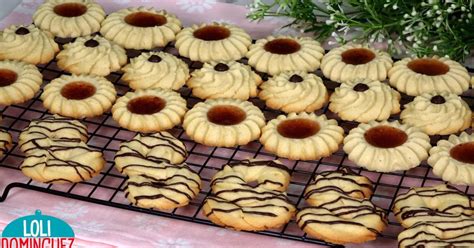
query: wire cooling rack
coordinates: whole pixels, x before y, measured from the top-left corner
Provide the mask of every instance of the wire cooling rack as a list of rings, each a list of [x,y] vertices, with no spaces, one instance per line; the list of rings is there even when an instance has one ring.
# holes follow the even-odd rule
[[[88,181],[72,184],[43,184],[30,180],[25,183],[16,182],[7,185],[0,197],[0,202],[5,201],[12,188],[22,188],[104,205],[119,208],[203,224],[213,225],[202,213],[201,209],[203,201],[210,193],[210,179],[225,164],[231,161],[251,158],[262,159],[275,159],[275,156],[265,151],[260,143],[256,142],[234,148],[221,148],[204,146],[196,143],[189,138],[181,127],[174,128],[170,132],[184,142],[189,153],[187,162],[193,170],[199,173],[203,183],[200,194],[188,206],[170,211],[159,211],[135,207],[129,204],[124,195],[126,177],[120,174],[114,167],[114,155],[119,148],[121,142],[130,140],[135,134],[117,126],[109,112],[101,116],[84,119],[83,123],[87,124],[90,137],[88,145],[102,151],[107,163],[100,175]],[[288,197],[299,209],[305,205],[303,194],[304,190],[314,175],[324,171],[336,170],[342,166],[350,167],[354,171],[371,179],[374,184],[373,202],[389,213],[389,225],[378,239],[395,239],[402,228],[396,221],[391,209],[396,194],[407,191],[411,187],[416,187],[444,183],[441,179],[432,174],[430,167],[425,163],[413,169],[403,172],[381,173],[366,171],[349,161],[343,151],[339,150],[331,156],[314,161],[295,161],[279,159],[291,169],[291,182],[288,189]],[[28,125],[31,120],[49,115],[39,98],[42,89],[35,98],[23,104],[2,107],[3,119],[0,125],[14,137],[14,146],[0,160],[0,172],[11,169],[18,170],[24,156],[19,149],[16,141],[20,132]],[[332,245],[307,236],[297,227],[296,222],[292,221],[283,227],[257,233],[276,237],[330,246]],[[45,84],[63,74],[68,74],[57,67],[55,60],[47,64],[38,66],[43,75]],[[107,78],[115,84],[119,97],[131,89],[121,80],[122,73],[112,73]],[[264,103],[257,99],[250,99],[254,104],[261,108],[268,121],[282,113],[265,107]],[[187,101],[188,109],[201,100],[191,95],[191,89],[184,87],[179,91]],[[472,109],[474,105],[474,90],[470,89],[463,97]],[[338,120],[347,134],[357,123]],[[191,71],[202,66],[201,62],[193,62],[186,58],[181,57],[189,66]],[[337,84],[325,79],[319,70],[315,73],[323,78],[329,91],[333,91]],[[474,187],[456,187],[470,196],[474,196]],[[171,44],[159,50],[177,55],[177,51]],[[338,118],[325,107],[316,114],[325,114],[330,118]],[[141,51],[131,50],[127,51],[129,57],[138,56]],[[412,97],[403,95],[401,105],[411,101]],[[64,44],[72,40],[57,39],[57,43]],[[436,136],[431,138],[433,144],[442,137]],[[398,119],[398,115],[390,119],[394,120]],[[261,75],[265,80],[267,75]],[[244,58],[241,62],[247,63]]]

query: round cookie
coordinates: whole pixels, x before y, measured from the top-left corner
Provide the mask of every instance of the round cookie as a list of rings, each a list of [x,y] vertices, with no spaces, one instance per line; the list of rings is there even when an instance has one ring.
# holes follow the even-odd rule
[[[465,130],[471,126],[472,116],[472,112],[468,104],[460,97],[452,93],[445,92],[441,93],[425,93],[419,96],[415,97],[413,101],[405,105],[405,109],[401,113],[400,118],[402,119],[403,123],[418,127],[429,135],[444,135],[456,133]]]
[[[368,79],[357,79],[350,81],[346,81],[341,84],[330,97],[329,109],[338,115],[342,120],[362,122],[364,123],[375,120],[379,121],[386,120],[393,114],[396,114],[400,112],[400,102],[401,95],[386,84],[382,83],[379,81]]]
[[[232,61],[237,60],[245,56],[252,41],[251,37],[242,29],[236,26],[230,24],[213,22],[208,24],[194,25],[183,29],[176,37],[176,42],[175,47],[177,48],[180,55],[188,58],[194,61],[208,62],[213,61]]]
[[[458,136],[454,135],[450,135],[448,140],[439,140],[436,146],[430,149],[430,155],[428,159],[428,163],[433,169],[433,173],[441,178],[445,181],[455,184],[470,185],[474,185],[474,134],[469,135],[468,133],[463,132]]]
[[[417,166],[428,157],[428,150],[431,148],[429,136],[417,128],[394,121],[393,122],[383,121],[381,122],[371,121],[367,124],[363,123],[351,130],[344,140],[343,150],[348,154],[348,158],[359,166],[372,171],[383,172],[387,172],[407,170]]]
[[[133,7],[122,9],[107,16],[107,18],[102,22],[102,26],[100,32],[104,37],[128,49],[152,49],[156,47],[164,47],[170,42],[175,40],[176,35],[181,29],[181,21],[174,15],[162,10],[157,10],[152,7],[142,7]]]
[[[56,36],[64,38],[71,38],[89,35],[99,31],[102,22],[106,15],[102,7],[93,0],[48,0],[39,6],[33,16],[34,24],[41,29],[49,31]]]
[[[4,61],[0,61],[0,104],[5,105],[19,104],[31,99],[39,90],[42,83],[42,75],[36,66],[19,61],[6,60]]]
[[[273,109],[280,110],[287,113],[294,112],[312,112],[323,107],[329,98],[327,90],[321,78],[314,74],[303,72],[305,71],[291,71],[289,72],[283,72],[271,78],[260,86],[261,90],[259,94],[259,98],[264,101],[267,106]]]
[[[0,129],[0,156],[3,156],[12,146],[12,138],[10,134],[7,131]]]
[[[321,62],[321,70],[326,78],[339,83],[347,81],[351,81],[362,78],[374,81],[382,81],[387,78],[388,70],[392,67],[393,61],[388,53],[358,44],[347,44],[340,47],[332,49],[324,56]]]
[[[143,53],[139,56],[131,59],[129,64],[122,68],[123,73],[122,80],[128,83],[130,87],[135,90],[153,88],[161,88],[177,90],[181,88],[189,77],[189,70],[187,64],[180,59],[171,54],[163,52],[146,52],[148,53]]]
[[[196,142],[209,146],[228,147],[233,147],[239,145],[244,145],[260,137],[261,129],[265,124],[265,118],[261,110],[250,102],[233,99],[210,99],[203,102],[197,103],[193,108],[186,113],[183,123],[183,127],[190,138]]]
[[[466,68],[457,62],[445,57],[441,57],[433,56],[434,57],[412,58],[406,58],[394,63],[393,67],[388,71],[389,83],[399,91],[411,96],[416,96],[425,93],[437,93],[448,92],[460,95],[469,88],[469,84],[470,76]]]
[[[318,116],[313,113],[291,113],[287,116],[281,115],[274,119],[268,122],[266,126],[262,129],[262,134],[260,141],[266,150],[278,156],[294,160],[315,160],[320,158],[329,156],[339,149],[339,144],[343,141],[344,130],[338,126],[337,121],[332,119],[328,119],[325,115]]]
[[[324,51],[319,42],[310,37],[270,36],[266,38],[257,40],[255,44],[251,45],[249,51],[246,56],[249,59],[248,64],[255,68],[258,71],[267,73],[271,75],[276,75],[285,71],[303,71],[312,72],[319,68]]]
[[[120,70],[123,65],[127,63],[127,58],[125,50],[122,47],[99,36],[89,36],[85,37],[80,37],[71,43],[65,44],[63,49],[57,56],[57,64],[59,68],[74,74],[91,74],[101,76],[107,76],[112,72]]]
[[[171,90],[161,89],[148,89],[144,90],[138,90],[134,92],[129,92],[117,99],[116,103],[112,106],[112,117],[120,126],[129,130],[146,133],[149,132],[157,132],[173,128],[175,126],[181,123],[183,117],[187,110],[186,105],[186,100],[182,98],[179,94]]]
[[[18,60],[33,64],[45,64],[53,60],[56,54],[59,50],[59,46],[54,40],[53,35],[47,31],[43,31],[33,25],[23,26],[25,25],[12,25],[0,32],[0,60]]]
[[[202,99],[229,98],[244,100],[247,100],[251,97],[257,97],[257,87],[262,81],[261,77],[256,73],[252,71],[251,67],[234,61],[228,62],[211,62],[205,63],[201,69],[196,70],[191,74],[191,78],[187,82],[187,86],[192,89],[192,94]]]
[[[54,114],[59,114],[63,116],[71,117],[79,119],[81,118],[98,116],[109,110],[116,98],[116,92],[113,84],[103,77],[88,75],[64,75],[53,80],[45,86],[41,97],[44,107]]]
[[[203,213],[214,223],[218,225],[237,230],[256,231],[260,231],[279,227],[289,222],[296,210],[292,203],[289,200],[285,192],[288,186],[290,178],[288,168],[276,161],[267,161],[245,160],[230,163],[224,166],[220,171],[216,173],[211,182],[212,195],[206,198],[203,205]],[[256,182],[255,186],[250,185],[251,182]]]

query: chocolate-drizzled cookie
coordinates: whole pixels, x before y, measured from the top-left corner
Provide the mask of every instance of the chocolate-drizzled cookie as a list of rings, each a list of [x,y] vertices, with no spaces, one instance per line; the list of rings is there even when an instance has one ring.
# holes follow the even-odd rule
[[[7,149],[10,149],[12,145],[12,140],[11,136],[7,131],[0,129],[0,156],[1,156],[9,150]]]
[[[290,175],[287,168],[283,165],[276,161],[266,161],[244,160],[227,164],[213,178],[211,183],[212,195],[206,198],[203,207],[204,214],[213,222],[218,225],[232,228],[236,230],[259,231],[278,227],[287,223],[294,214],[296,209],[287,197],[285,192],[289,183]],[[253,187],[249,182],[257,182]]]

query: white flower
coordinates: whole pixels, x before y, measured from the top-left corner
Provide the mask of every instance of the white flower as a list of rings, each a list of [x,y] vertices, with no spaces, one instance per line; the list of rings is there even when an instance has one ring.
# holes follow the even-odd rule
[[[91,221],[81,220],[82,221],[78,221],[71,223],[71,227],[77,232],[77,231],[90,233],[97,234],[103,233],[103,229],[105,225],[102,223],[100,223],[95,221]]]
[[[80,202],[74,201],[70,201],[66,202],[60,202],[55,205],[52,210],[52,211],[58,218],[69,219],[76,219],[85,215],[89,212],[89,210],[87,206]]]
[[[35,210],[30,209],[26,208],[15,208],[7,211],[8,214],[20,217],[31,215],[33,215],[35,214]]]
[[[165,239],[160,239],[155,242],[153,246],[153,247],[168,248],[189,248],[193,247],[189,241],[181,238],[177,238],[175,239],[171,238],[167,238]]]
[[[156,233],[161,231],[167,227],[169,223],[169,221],[165,219],[162,219],[158,220],[147,215],[139,214],[137,215],[131,219],[132,223],[136,226],[139,226],[141,230],[151,233]]]
[[[206,11],[207,10],[212,9],[215,4],[216,4],[216,0],[177,0],[176,2],[179,7],[180,5],[180,8],[188,13],[202,13]]]

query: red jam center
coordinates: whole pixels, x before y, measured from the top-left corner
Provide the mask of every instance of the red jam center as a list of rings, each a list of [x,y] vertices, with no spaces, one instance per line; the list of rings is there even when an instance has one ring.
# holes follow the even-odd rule
[[[77,17],[82,15],[87,12],[87,8],[85,5],[78,3],[63,3],[65,4],[60,4],[55,6],[53,10],[57,15],[65,17]]]
[[[282,54],[282,55],[295,53],[295,52],[299,51],[301,47],[299,43],[296,41],[292,39],[284,38],[278,38],[280,39],[275,39],[266,43],[264,46],[265,50],[271,53],[278,54]]]
[[[467,142],[469,143],[465,143],[459,144],[453,147],[450,151],[450,156],[459,161],[465,163],[474,164],[474,142]]]
[[[343,63],[355,65],[365,64],[371,61],[375,58],[376,55],[370,50],[365,48],[354,48],[346,51],[344,51],[341,55]]]
[[[287,138],[298,139],[303,139],[315,135],[320,130],[320,126],[318,122],[312,120],[301,118],[296,119],[291,119],[283,121],[277,126],[277,132],[281,135]]]
[[[135,12],[137,13],[132,13],[126,16],[124,20],[127,24],[138,27],[152,27],[159,26],[163,25],[167,23],[167,21],[166,17],[162,15],[145,12]]]
[[[442,62],[435,59],[425,58],[421,59],[416,59],[408,63],[407,66],[408,68],[417,73],[418,73],[430,76],[434,76],[446,74],[449,70],[449,66]]]
[[[369,129],[365,132],[364,137],[367,142],[373,146],[381,148],[392,148],[397,147],[405,143],[408,139],[408,135],[403,131],[397,128],[392,127],[388,126],[378,126]]]
[[[150,115],[161,111],[166,105],[166,101],[161,98],[154,96],[142,96],[133,99],[129,101],[127,105],[127,109],[131,112],[135,114],[146,115]]]
[[[202,40],[209,41],[223,40],[229,37],[231,33],[230,30],[224,27],[212,25],[213,26],[205,26],[194,31],[193,34],[194,37]]]
[[[17,80],[18,76],[16,72],[6,69],[0,69],[0,87],[4,87],[12,84]]]
[[[61,95],[66,98],[72,100],[82,100],[87,98],[90,97],[95,94],[96,90],[95,86],[87,82],[77,81],[79,82],[72,82],[67,84],[62,87],[61,91]]]
[[[235,106],[229,105],[218,105],[220,106],[215,106],[210,109],[207,114],[207,117],[210,122],[220,125],[234,125],[238,124],[243,121],[246,117],[246,113],[240,108]]]

